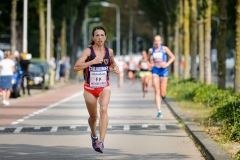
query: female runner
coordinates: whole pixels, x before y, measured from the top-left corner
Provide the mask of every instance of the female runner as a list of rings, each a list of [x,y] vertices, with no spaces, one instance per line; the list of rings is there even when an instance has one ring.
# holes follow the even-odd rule
[[[148,54],[148,59],[150,60],[151,55],[152,55],[154,66],[153,64],[152,71],[152,76],[155,93],[155,100],[158,111],[157,117],[162,117],[161,106],[161,101],[160,94],[163,99],[164,99],[166,95],[166,90],[168,78],[168,67],[175,59],[175,57],[168,47],[164,46],[161,45],[161,38],[159,35],[155,36],[154,41],[155,47],[149,49]],[[167,62],[167,56],[171,57],[170,58]]]
[[[151,68],[151,65],[149,61],[148,60],[146,51],[142,51],[142,58],[139,62],[138,66],[140,69],[139,76],[141,79],[142,85],[143,97],[145,97],[145,94],[148,90],[148,86],[151,74],[150,72]]]
[[[85,49],[80,57],[76,63],[74,67],[74,71],[84,70],[84,76],[85,80],[84,89],[84,97],[87,108],[90,116],[88,120],[89,125],[91,129],[91,133],[92,145],[93,149],[98,152],[103,153],[104,145],[104,141],[108,124],[108,115],[107,111],[111,92],[109,84],[109,76],[110,66],[112,66],[116,74],[119,74],[119,70],[114,60],[113,50],[104,46],[106,39],[106,32],[104,28],[100,26],[93,28],[92,35],[92,39],[91,46]],[[99,125],[100,138],[99,140],[96,132],[97,118],[98,120],[97,104],[98,100],[100,105],[100,116]]]

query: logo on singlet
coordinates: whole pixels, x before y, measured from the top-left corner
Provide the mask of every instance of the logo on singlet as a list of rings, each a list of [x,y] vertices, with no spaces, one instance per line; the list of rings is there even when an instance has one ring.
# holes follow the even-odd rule
[[[109,61],[107,60],[109,59],[105,59],[103,60],[105,65],[107,65]]]

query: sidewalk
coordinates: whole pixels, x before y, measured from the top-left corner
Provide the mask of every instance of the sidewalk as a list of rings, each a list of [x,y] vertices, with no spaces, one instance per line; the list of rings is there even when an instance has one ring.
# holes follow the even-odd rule
[[[82,90],[83,88],[82,82],[78,84],[73,84],[59,85],[49,90],[32,90],[33,95],[29,96],[25,96],[20,98],[14,99],[10,99],[10,105],[8,106],[1,106],[0,109],[0,126],[4,126],[11,125],[11,123],[38,110],[52,104],[72,95]]]

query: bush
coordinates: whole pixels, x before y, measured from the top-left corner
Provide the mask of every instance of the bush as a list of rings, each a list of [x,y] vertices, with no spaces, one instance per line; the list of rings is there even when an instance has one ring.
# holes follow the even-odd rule
[[[218,89],[217,85],[213,84],[209,85],[203,85],[197,89],[195,95],[194,100],[195,102],[199,102],[203,103],[208,107],[213,107],[215,106],[223,100],[228,98],[231,94],[232,96],[232,90],[229,89],[227,90]]]

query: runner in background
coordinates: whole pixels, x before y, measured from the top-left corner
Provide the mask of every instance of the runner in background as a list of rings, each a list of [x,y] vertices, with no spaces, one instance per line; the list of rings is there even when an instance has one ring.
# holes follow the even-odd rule
[[[117,64],[119,68],[118,81],[118,87],[121,88],[123,87],[124,75],[124,69],[126,68],[126,64],[123,60],[122,56],[119,56],[118,59]]]
[[[131,54],[130,59],[128,62],[128,77],[130,80],[130,84],[132,88],[134,88],[134,84],[137,68],[138,64],[134,61],[134,56],[132,55]]]
[[[144,98],[147,91],[148,93],[148,87],[151,74],[150,72],[151,68],[151,65],[149,61],[148,60],[146,51],[142,51],[142,58],[139,62],[138,67],[140,68],[139,77],[141,78],[142,86],[143,96]]]
[[[156,105],[158,112],[157,117],[162,117],[161,106],[161,100],[160,96],[164,99],[166,95],[166,91],[168,78],[168,67],[175,59],[175,57],[168,47],[162,45],[161,37],[158,34],[154,39],[154,47],[149,49],[148,54],[148,59],[149,61],[152,54],[152,57],[154,65],[152,68],[153,79],[153,83],[155,92],[155,99]],[[171,57],[170,58],[167,62],[167,56]]]
[[[92,39],[91,46],[85,49],[80,57],[76,63],[74,67],[74,71],[79,72],[77,71],[84,70],[85,79],[84,90],[84,96],[86,105],[90,116],[88,120],[89,125],[91,129],[91,134],[92,146],[94,150],[98,152],[103,153],[104,145],[104,141],[108,125],[108,114],[107,112],[110,99],[111,90],[109,85],[110,71],[110,65],[116,74],[120,74],[119,69],[114,60],[113,50],[104,46],[106,41],[106,32],[104,28],[100,26],[93,28],[92,35]],[[98,101],[100,105],[100,118],[99,123],[100,141],[98,138],[96,128],[98,116],[97,105]]]

